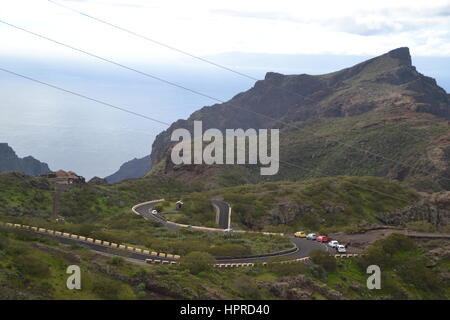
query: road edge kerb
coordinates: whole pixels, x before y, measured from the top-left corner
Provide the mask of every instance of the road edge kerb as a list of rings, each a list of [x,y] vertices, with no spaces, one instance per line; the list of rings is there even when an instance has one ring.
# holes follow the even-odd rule
[[[112,242],[107,241],[78,235],[71,233],[59,231],[51,229],[20,224],[5,222],[0,222],[0,226],[14,228],[37,233],[48,236],[59,237],[76,241],[80,242],[93,244],[101,246],[108,248],[122,250],[139,254],[146,255],[150,257],[156,257],[160,260],[172,262],[172,261],[180,259],[179,255],[165,253],[152,251],[148,249],[137,248],[126,244],[119,244]]]
[[[295,246],[294,247],[276,252],[267,253],[263,254],[252,255],[246,256],[233,257],[229,256],[220,257],[216,257],[216,260],[224,260],[243,259],[259,258],[275,256],[276,257],[282,255],[293,253],[299,251],[299,247]]]

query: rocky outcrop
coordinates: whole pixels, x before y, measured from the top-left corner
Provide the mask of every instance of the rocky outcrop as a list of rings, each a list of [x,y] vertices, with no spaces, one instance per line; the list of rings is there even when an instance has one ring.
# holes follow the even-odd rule
[[[450,225],[450,192],[440,192],[425,196],[415,204],[392,212],[378,214],[377,217],[380,221],[387,225],[398,226],[405,226],[408,222],[421,221],[426,221],[437,228],[442,228]]]
[[[98,177],[94,177],[88,181],[88,184],[99,185],[103,185],[109,183],[106,180]]]
[[[47,164],[39,161],[32,157],[28,156],[23,158],[19,158],[11,147],[6,143],[0,143],[0,171],[15,171],[22,172],[26,174],[35,176],[51,172]]]
[[[313,297],[317,294],[331,300],[339,300],[343,299],[343,295],[338,291],[331,289],[324,285],[319,284],[303,275],[299,275],[294,277],[286,277],[278,279],[274,282],[269,283],[261,281],[257,282],[258,286],[272,293],[273,295],[282,299],[297,300],[310,300],[315,298]]]
[[[144,176],[151,170],[152,166],[150,156],[148,156],[138,159],[136,158],[125,163],[120,167],[118,171],[113,174],[109,176],[104,178],[108,183],[113,183],[121,181],[127,179],[139,178]]]

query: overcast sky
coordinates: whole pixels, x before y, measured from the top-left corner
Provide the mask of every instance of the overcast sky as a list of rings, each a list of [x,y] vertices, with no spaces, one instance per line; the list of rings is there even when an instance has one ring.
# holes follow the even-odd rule
[[[53,0],[65,5],[138,32],[144,35],[198,55],[206,55],[230,52],[313,54],[377,55],[401,46],[410,46],[413,55],[432,56],[450,56],[450,1],[428,0],[416,0],[338,1],[332,0],[298,1],[274,0],[268,1],[230,0],[224,1],[196,0]],[[129,61],[162,61],[180,57],[179,55],[100,24],[50,3],[46,0],[0,0],[0,19],[95,53]],[[81,55],[0,24],[0,35],[3,55],[16,55],[66,58],[70,56],[77,58]]]

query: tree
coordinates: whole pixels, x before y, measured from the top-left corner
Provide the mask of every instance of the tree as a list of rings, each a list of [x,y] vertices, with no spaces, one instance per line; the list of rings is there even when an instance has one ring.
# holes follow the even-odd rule
[[[203,271],[210,271],[213,267],[216,261],[212,255],[205,252],[201,252],[195,251],[183,256],[180,260],[180,265],[186,268],[193,274],[197,274]]]

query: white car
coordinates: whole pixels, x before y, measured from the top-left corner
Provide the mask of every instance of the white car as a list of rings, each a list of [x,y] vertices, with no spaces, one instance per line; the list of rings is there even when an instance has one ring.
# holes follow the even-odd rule
[[[233,232],[235,231],[231,228],[228,228],[223,231],[225,232]]]
[[[329,242],[328,245],[333,248],[337,248],[337,247],[339,244],[337,240],[333,240]]]
[[[317,234],[313,233],[309,233],[306,237],[307,240],[316,240],[317,236]]]
[[[154,209],[154,210],[151,211],[151,213],[155,215],[158,214],[158,211]]]
[[[339,245],[341,244],[337,245],[336,249],[338,253],[346,253],[346,247],[343,245]]]

